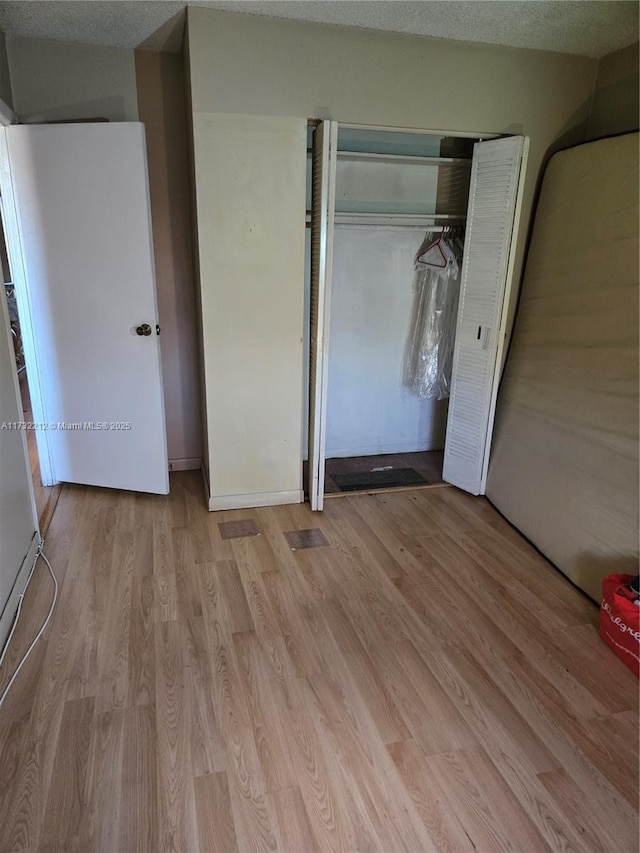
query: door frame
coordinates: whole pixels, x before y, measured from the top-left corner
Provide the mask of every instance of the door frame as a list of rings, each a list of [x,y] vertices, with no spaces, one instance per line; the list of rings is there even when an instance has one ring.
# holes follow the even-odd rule
[[[484,451],[482,481],[480,494],[485,494],[489,458],[495,414],[495,407],[503,361],[508,310],[514,279],[517,238],[521,222],[529,143],[529,137],[524,136],[524,147],[521,161],[513,223],[503,298],[500,314],[499,335],[491,398],[491,406]],[[464,138],[481,142],[519,134],[509,134],[492,132],[462,131],[449,131],[376,125],[355,124],[346,122],[337,122],[338,133],[341,128],[365,130],[375,130],[399,133],[413,133],[417,135],[428,135]],[[328,395],[327,391],[329,363],[329,336],[322,340],[320,360],[323,364],[324,381],[320,393],[320,418],[323,428],[326,423]],[[320,450],[319,465],[323,473],[326,463],[323,445]],[[312,477],[308,476],[308,497],[311,504]],[[320,494],[318,509],[322,509],[324,494]],[[311,420],[307,426],[310,443],[311,437]],[[324,484],[324,475],[319,480]]]
[[[4,647],[12,626],[20,597],[24,594],[29,575],[32,570],[43,543],[40,530],[38,513],[25,433],[21,430],[21,439],[24,464],[24,472],[27,480],[33,532],[24,558],[16,573],[13,584],[8,596],[4,602],[0,601],[0,650]],[[9,352],[13,355],[13,341],[11,336],[7,300],[3,296],[0,300],[0,334],[5,334]],[[22,404],[19,383],[19,376],[13,359],[12,368],[13,387],[18,413]]]
[[[25,469],[27,476],[30,498],[32,521],[34,532],[30,541],[28,550],[14,580],[12,589],[5,603],[0,609],[0,648],[4,647],[8,635],[10,631],[18,601],[25,590],[25,585],[42,544],[39,522],[32,477],[29,462],[29,457],[26,436],[23,431],[22,441]],[[17,117],[13,111],[5,102],[0,99],[0,131],[4,139],[3,128],[18,123]],[[8,340],[8,344],[11,352],[13,345],[10,335],[10,327],[6,300],[3,295],[0,307],[0,326],[5,328]],[[16,399],[20,408],[21,402],[18,373],[14,361],[13,370],[13,376]],[[5,238],[8,252],[8,241],[5,230]],[[0,211],[2,202],[0,197]],[[13,267],[11,267],[13,279]]]
[[[20,321],[20,327],[25,359],[26,375],[33,415],[35,422],[43,422],[43,397],[39,378],[40,374],[35,351],[32,319],[29,304],[23,249],[17,224],[16,201],[12,182],[5,128],[19,123],[17,115],[5,102],[0,99],[0,213],[13,285],[15,291]],[[36,445],[39,459],[39,467],[43,486],[56,485],[53,475],[47,432],[43,430],[35,430]]]
[[[18,224],[16,205],[17,201],[14,191],[5,126],[0,128],[0,210],[11,274],[16,296],[25,361],[26,373],[34,425],[45,423],[45,409],[41,373],[37,355],[30,302],[23,245]],[[39,462],[41,480],[43,486],[52,486],[59,483],[54,474],[47,429],[34,429]]]

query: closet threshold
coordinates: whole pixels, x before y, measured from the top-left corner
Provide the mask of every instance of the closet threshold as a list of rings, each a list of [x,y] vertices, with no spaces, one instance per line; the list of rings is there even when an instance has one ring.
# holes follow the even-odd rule
[[[323,494],[325,499],[343,498],[367,495],[373,495],[384,494],[392,492],[406,492],[410,491],[443,488],[451,488],[451,484],[443,481],[434,483],[420,483],[403,486],[390,486],[348,491],[326,492]]]

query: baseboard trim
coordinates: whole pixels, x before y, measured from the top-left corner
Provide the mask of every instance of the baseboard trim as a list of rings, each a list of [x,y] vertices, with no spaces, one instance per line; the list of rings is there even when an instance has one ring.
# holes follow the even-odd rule
[[[201,458],[192,458],[169,459],[169,471],[201,470],[202,462]]]
[[[209,511],[251,508],[255,507],[294,504],[302,503],[304,499],[304,492],[300,490],[250,494],[217,496],[209,498]]]

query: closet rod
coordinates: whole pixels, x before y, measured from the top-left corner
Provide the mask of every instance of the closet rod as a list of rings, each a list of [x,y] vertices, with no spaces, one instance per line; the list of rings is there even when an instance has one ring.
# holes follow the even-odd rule
[[[447,231],[450,226],[420,225],[401,223],[384,223],[375,224],[367,223],[335,222],[335,228],[349,228],[357,230],[373,230],[381,228],[402,228],[408,231],[416,231],[422,233],[443,233]],[[306,227],[311,227],[309,222]]]
[[[382,228],[402,228],[408,231],[416,231],[422,233],[443,233],[447,231],[450,226],[414,225],[400,223],[393,225],[389,223],[369,224],[343,222],[334,223],[336,228],[349,228],[359,230],[374,230]],[[305,225],[306,230],[311,228],[311,222],[307,221]]]
[[[335,224],[353,224],[376,225],[414,226],[426,229],[434,224],[434,220],[455,223],[463,223],[466,219],[466,215],[436,214],[404,214],[396,212],[390,213],[353,212],[335,211]],[[311,222],[311,210],[306,210],[306,223]]]

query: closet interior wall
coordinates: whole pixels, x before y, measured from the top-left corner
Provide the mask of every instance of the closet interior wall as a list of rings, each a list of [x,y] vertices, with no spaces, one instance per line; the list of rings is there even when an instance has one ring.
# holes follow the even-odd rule
[[[464,222],[468,197],[471,159],[475,138],[450,137],[434,134],[362,129],[339,125],[331,296],[325,457],[334,469],[345,470],[362,465],[353,458],[407,453],[406,463],[394,457],[394,467],[414,467],[417,461],[413,454],[444,449],[448,400],[419,399],[403,385],[403,367],[414,301],[414,259],[427,233],[434,236],[450,224]],[[312,159],[308,158],[307,209],[311,209]],[[307,261],[306,302],[309,297],[310,241],[307,228]],[[441,453],[433,460],[437,481],[441,472]],[[311,150],[313,130],[309,128],[309,146]]]

